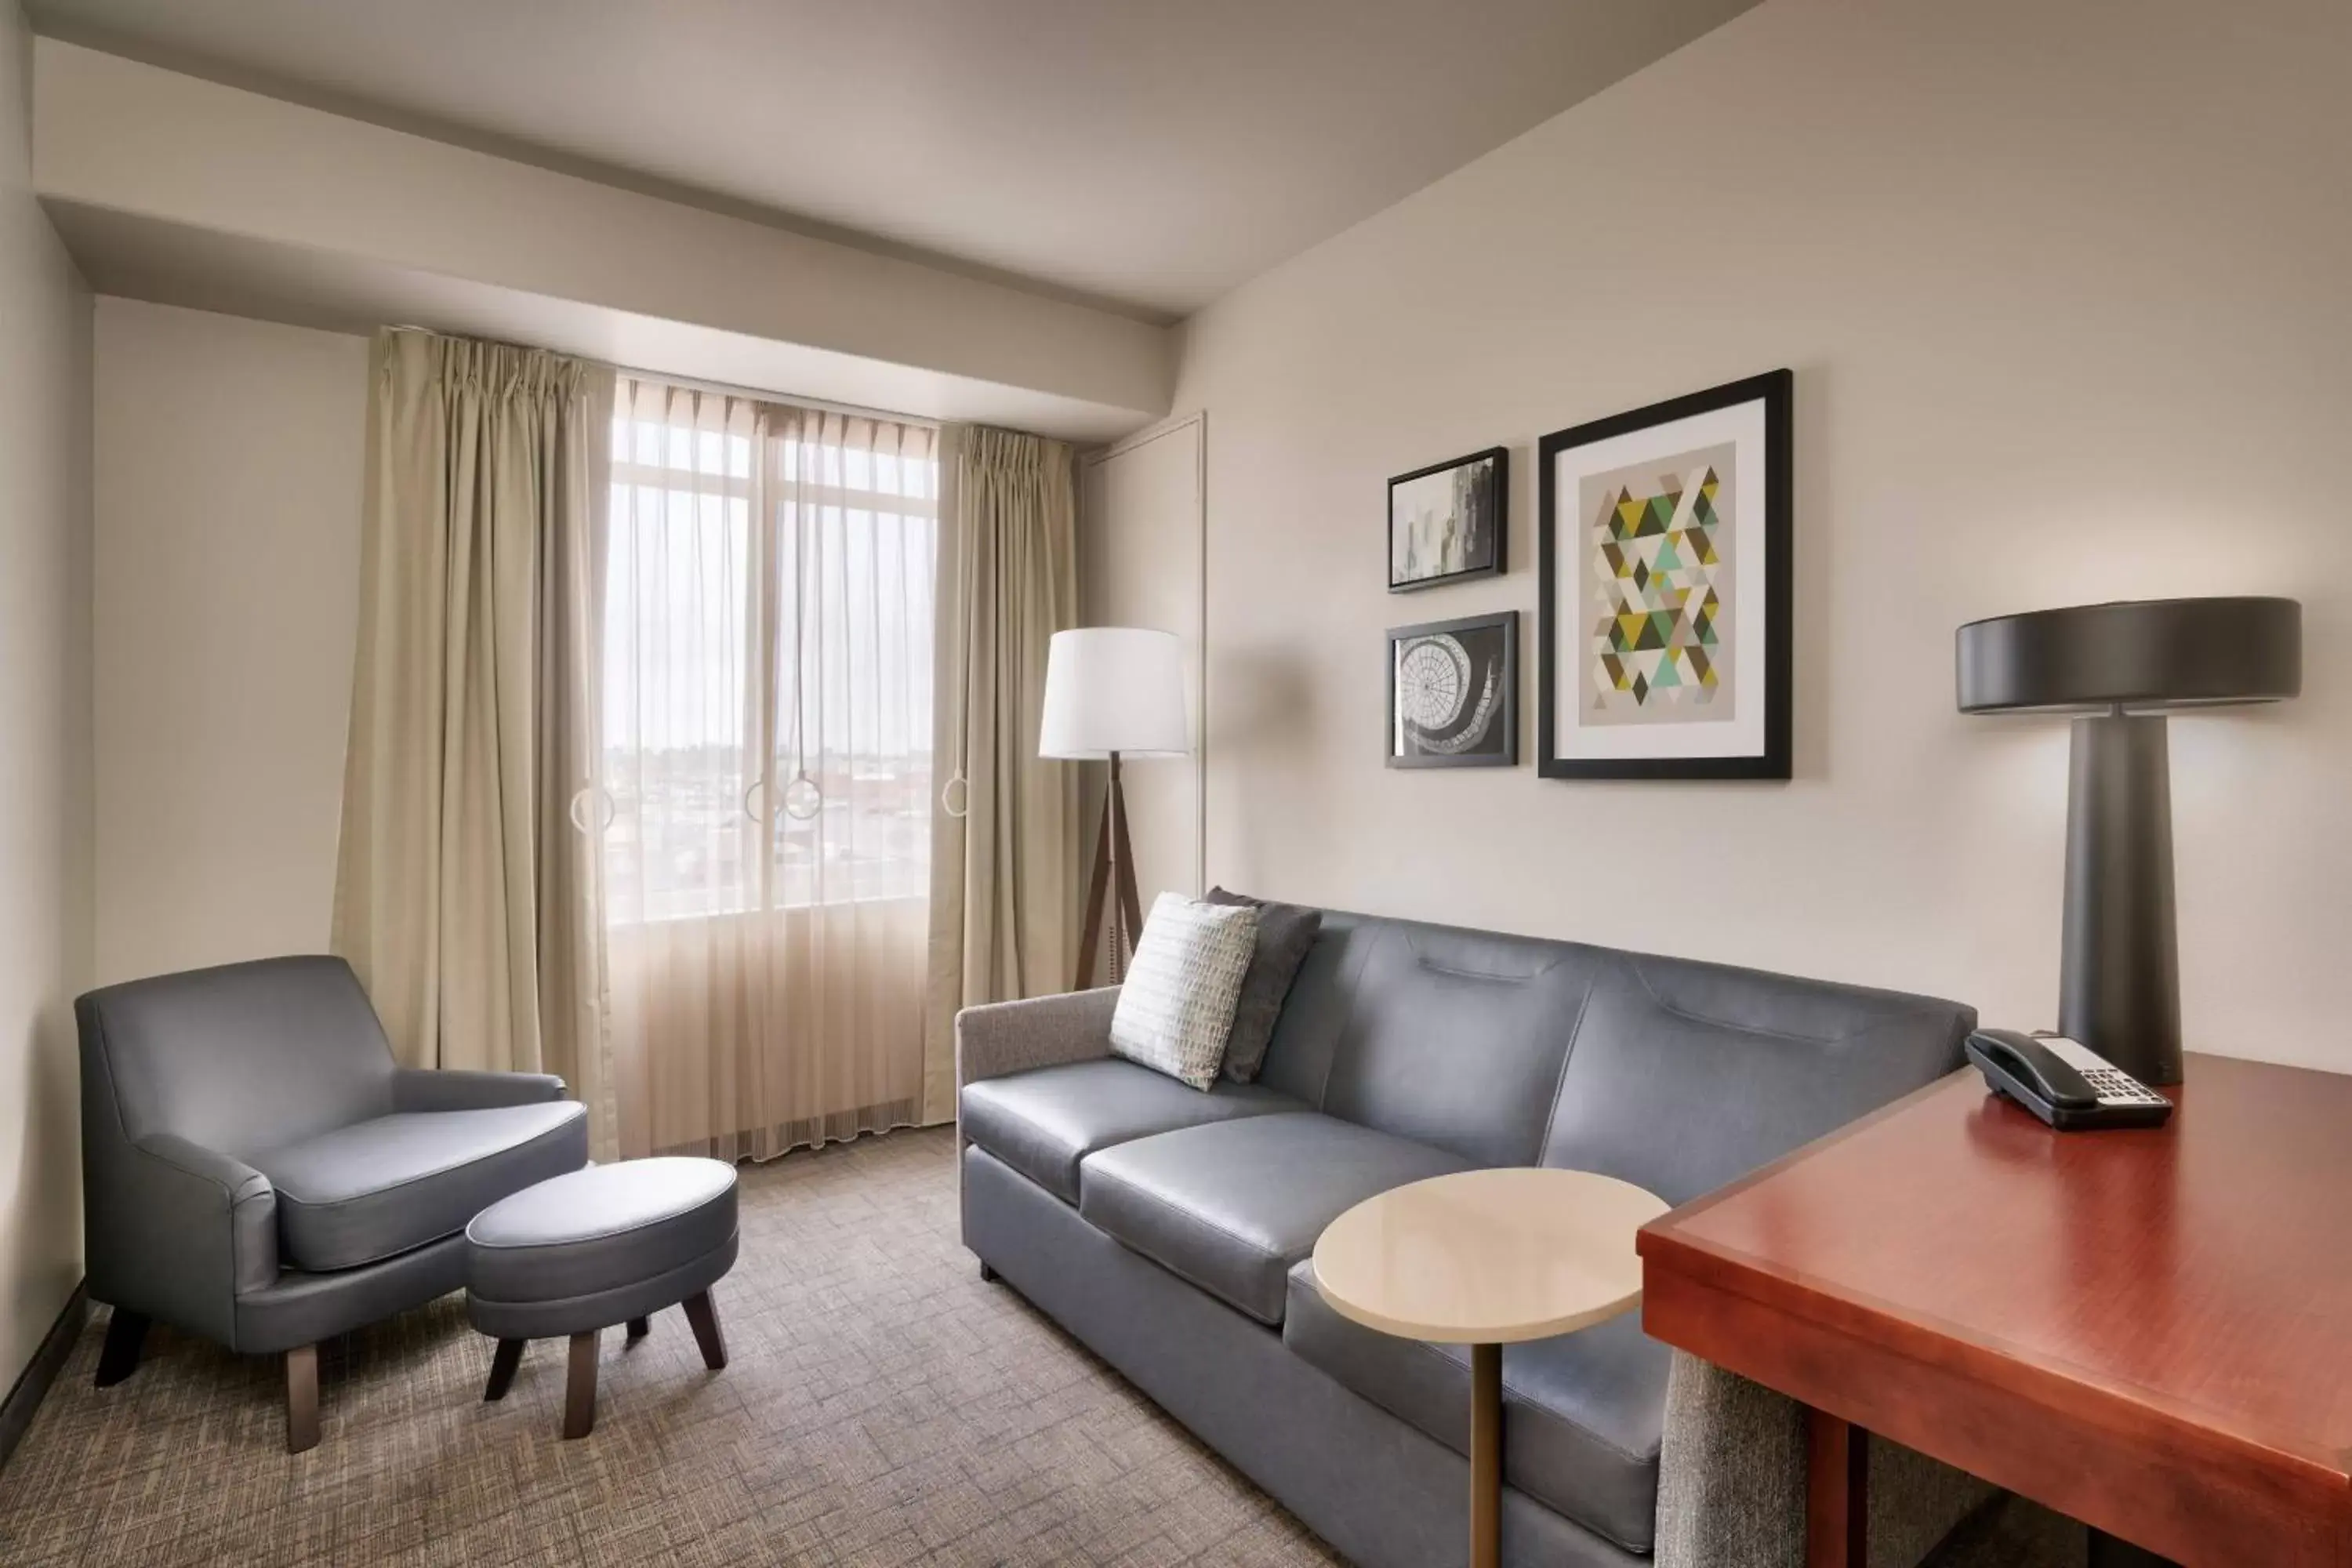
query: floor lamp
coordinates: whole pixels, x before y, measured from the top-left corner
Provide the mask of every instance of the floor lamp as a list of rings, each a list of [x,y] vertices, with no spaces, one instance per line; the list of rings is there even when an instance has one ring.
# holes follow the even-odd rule
[[[2293,699],[2301,687],[2300,605],[2269,597],[2208,597],[2097,604],[2002,616],[1963,625],[1958,631],[1958,704],[1964,713],[2073,712],[2059,1030],[2152,1087],[2182,1081],[2167,711]]]
[[[1076,984],[1082,990],[1095,985],[1106,924],[1110,928],[1111,951],[1106,971],[1115,979],[1130,955],[1142,921],[1120,772],[1125,758],[1185,756],[1191,752],[1181,644],[1171,633],[1139,628],[1098,627],[1057,632],[1051,639],[1040,729],[1039,755],[1055,759],[1107,761],[1109,783],[1090,871]]]

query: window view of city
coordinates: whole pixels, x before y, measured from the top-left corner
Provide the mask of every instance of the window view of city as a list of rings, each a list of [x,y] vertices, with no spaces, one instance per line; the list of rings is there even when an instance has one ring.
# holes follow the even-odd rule
[[[919,458],[810,434],[873,422],[810,419],[779,432],[753,405],[731,403],[709,425],[623,416],[616,420],[604,639],[607,919],[618,925],[927,895],[931,799],[932,661],[938,473],[926,440]]]

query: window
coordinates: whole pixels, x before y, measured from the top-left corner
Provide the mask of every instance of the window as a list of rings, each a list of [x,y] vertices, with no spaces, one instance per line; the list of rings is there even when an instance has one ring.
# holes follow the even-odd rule
[[[624,377],[616,393],[604,643],[607,912],[616,925],[928,896],[938,473],[934,432],[926,426],[772,405]]]

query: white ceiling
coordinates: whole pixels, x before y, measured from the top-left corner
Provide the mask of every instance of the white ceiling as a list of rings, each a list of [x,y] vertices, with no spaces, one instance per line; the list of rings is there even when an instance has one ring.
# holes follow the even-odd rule
[[[1360,220],[1707,31],[1756,0],[30,0],[38,30],[207,77],[478,147],[1002,276],[1163,321],[1187,314],[1243,280]]]

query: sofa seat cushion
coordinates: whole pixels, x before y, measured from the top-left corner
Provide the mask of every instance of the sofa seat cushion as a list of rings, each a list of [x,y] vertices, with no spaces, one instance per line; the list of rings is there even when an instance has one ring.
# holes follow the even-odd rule
[[[1465,1161],[1450,1152],[1313,1112],[1292,1112],[1194,1127],[1128,1142],[1088,1156],[1081,1165],[1080,1215],[1093,1225],[1192,1284],[1270,1326],[1283,1321],[1288,1271],[1310,1254],[1324,1227],[1356,1203],[1399,1185],[1465,1168]]]
[[[476,1110],[392,1114],[341,1127],[252,1159],[276,1187],[281,1245],[288,1265],[313,1272],[356,1268],[458,1233],[484,1208],[541,1180],[579,1169],[588,1159],[585,1108],[571,1100]]]
[[[1654,1548],[1659,1460],[1671,1352],[1642,1332],[1637,1311],[1569,1335],[1505,1346],[1502,1362],[1504,1482],[1630,1551],[1645,1553]],[[1311,1258],[1290,1272],[1284,1335],[1287,1347],[1347,1388],[1459,1453],[1468,1453],[1471,1397],[1468,1348],[1400,1339],[1355,1323],[1336,1312],[1316,1289]]]
[[[1299,1101],[1259,1086],[1220,1082],[1205,1092],[1123,1059],[1107,1058],[1041,1068],[970,1084],[961,1091],[960,1118],[962,1135],[1072,1205],[1080,1201],[1079,1164],[1089,1154],[1132,1140],[1204,1123],[1306,1109]]]

